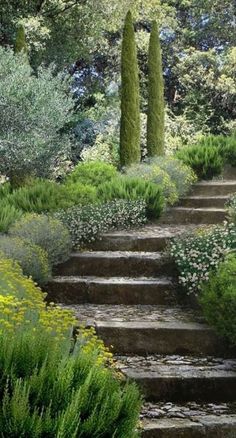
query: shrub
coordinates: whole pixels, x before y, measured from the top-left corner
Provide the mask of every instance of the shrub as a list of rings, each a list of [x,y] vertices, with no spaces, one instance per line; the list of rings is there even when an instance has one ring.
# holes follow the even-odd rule
[[[94,145],[83,149],[80,155],[80,157],[84,163],[87,162],[98,162],[98,161],[116,165],[118,165],[119,161],[119,155],[118,151],[119,145],[117,144],[117,140],[115,136],[110,138],[109,134],[106,135],[102,134],[98,134],[95,141]],[[115,128],[113,126],[110,128]]]
[[[48,260],[47,253],[43,249],[36,245],[32,244],[17,237],[4,236],[0,236],[0,251],[4,253],[5,257],[11,258],[20,264],[25,275],[30,276],[37,282],[40,284],[44,284],[50,279],[51,275],[51,271]]]
[[[236,344],[236,282],[236,259],[235,255],[229,255],[219,266],[217,272],[211,273],[208,282],[202,285],[202,289],[200,297],[200,302],[202,306],[203,312],[206,318],[211,325],[213,325],[219,334],[229,340],[232,344]]]
[[[117,199],[134,200],[143,199],[146,203],[146,210],[148,218],[159,218],[164,207],[164,199],[161,187],[153,183],[144,180],[140,178],[118,177],[107,183],[102,184],[98,188],[98,195],[102,201],[106,202],[110,200]]]
[[[181,161],[175,158],[165,156],[167,157],[155,157],[148,161],[148,164],[152,166],[159,167],[168,174],[171,180],[175,185],[178,193],[178,197],[181,197],[187,194],[192,184],[196,182],[197,178],[192,169]]]
[[[92,203],[96,201],[96,190],[93,186],[84,185],[81,183],[73,183],[65,185],[56,183],[48,180],[36,179],[30,179],[26,185],[15,190],[4,199],[16,208],[26,212],[33,212],[38,213],[49,212],[70,207],[78,203],[83,204]]]
[[[17,220],[22,216],[23,212],[12,205],[9,205],[8,201],[2,200],[4,201],[0,201],[0,232],[7,232],[10,226]]]
[[[60,208],[66,208],[74,204],[68,197],[66,193],[66,189],[61,185],[54,182],[48,180],[38,179],[30,179],[26,185],[18,189],[13,191],[7,198],[9,204],[13,205],[17,208],[22,210],[25,212],[34,212],[38,213],[50,211],[54,211]]]
[[[9,230],[9,234],[14,237],[18,237],[39,246],[47,252],[49,261],[51,265],[56,265],[68,259],[71,251],[71,241],[69,233],[67,229],[60,221],[44,215],[31,214],[27,214],[14,224]]]
[[[140,200],[131,201],[123,200],[114,200],[105,204],[89,206],[76,206],[64,211],[61,211],[55,214],[56,218],[60,219],[69,230],[71,235],[73,246],[80,248],[87,244],[92,242],[98,238],[103,233],[111,229],[138,227],[146,222],[146,205],[144,201]]]
[[[71,338],[73,325],[76,321],[70,311],[58,307],[45,305],[44,296],[31,279],[23,277],[21,269],[13,261],[0,259],[0,293],[3,289],[4,295],[0,295],[0,371],[1,375],[0,406],[0,428],[2,435],[11,437],[26,436],[30,438],[59,437],[102,437],[134,438],[138,436],[136,431],[140,407],[140,397],[135,385],[124,382],[114,369],[110,353],[96,336],[93,328],[88,330],[82,329],[75,336],[73,342]]]
[[[0,334],[0,370],[2,375],[1,386],[0,428],[3,436],[26,436],[30,438],[59,437],[63,438],[72,437],[85,437],[104,438],[114,436],[121,438],[134,438],[138,436],[136,430],[140,405],[139,393],[135,385],[119,381],[112,371],[99,362],[99,356],[95,345],[91,351],[86,351],[78,340],[70,354],[68,339],[67,344],[67,350],[62,354],[57,338],[37,332],[37,336],[31,331],[21,333],[16,337],[5,334]]]
[[[18,263],[13,260],[4,258],[3,252],[0,252],[0,297],[5,296],[13,296],[20,301],[25,300],[29,303],[31,302],[35,307],[42,304],[46,294],[43,294],[39,287],[36,286],[32,279],[23,276],[22,270],[18,264]]]
[[[176,156],[187,165],[191,167],[196,174],[200,179],[210,179],[221,174],[223,170],[224,161],[219,152],[218,148],[214,146],[211,147],[195,145],[186,147],[177,152]]]
[[[175,184],[171,180],[170,176],[156,164],[148,165],[150,164],[139,164],[128,167],[126,171],[127,176],[132,177],[141,178],[147,181],[154,183],[158,185],[162,188],[163,194],[168,204],[173,205],[178,199],[178,195]]]
[[[209,136],[205,137],[201,140],[200,145],[204,146],[209,148],[214,147],[218,148],[219,152],[221,156],[227,164],[229,164],[233,166],[236,166],[236,137],[229,137],[225,136],[221,135],[223,136]]]
[[[0,181],[0,200],[1,200],[11,193],[11,186],[9,182],[7,182],[1,183]]]
[[[68,93],[69,87],[69,80],[65,72],[57,74],[52,67],[40,67],[35,75],[24,56],[15,56],[12,50],[0,47],[0,54],[1,61],[0,70],[0,93],[1,97],[0,108],[1,117],[0,122],[0,173],[12,177],[21,176],[30,174],[38,176],[51,176],[55,168],[68,157],[71,151],[71,143],[70,136],[65,133],[65,126],[70,125],[73,115],[74,103],[72,93]]]
[[[179,281],[188,293],[199,293],[201,286],[201,282],[208,280],[209,278],[210,271],[216,270],[220,262],[230,250],[236,248],[236,227],[232,224],[225,223],[223,226],[216,226],[211,229],[203,229],[194,234],[187,235],[174,239],[171,244],[170,251],[171,256],[173,257],[179,273]]]
[[[68,176],[67,181],[75,183],[79,182],[79,183],[87,185],[91,185],[96,187],[101,184],[105,182],[109,181],[117,175],[117,169],[112,165],[107,163],[96,161],[95,162],[79,163],[75,168],[72,173]]]
[[[64,185],[65,195],[71,205],[82,204],[84,205],[93,203],[97,202],[97,192],[95,187],[89,185],[85,185],[81,182],[68,182],[68,183]]]

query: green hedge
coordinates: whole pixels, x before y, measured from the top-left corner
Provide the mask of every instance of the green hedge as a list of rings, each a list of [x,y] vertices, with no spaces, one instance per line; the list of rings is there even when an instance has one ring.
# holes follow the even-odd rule
[[[201,289],[200,302],[205,316],[208,322],[213,326],[221,336],[226,338],[230,343],[236,345],[236,255],[230,255],[220,265],[217,271],[211,274],[208,282],[203,284]]]

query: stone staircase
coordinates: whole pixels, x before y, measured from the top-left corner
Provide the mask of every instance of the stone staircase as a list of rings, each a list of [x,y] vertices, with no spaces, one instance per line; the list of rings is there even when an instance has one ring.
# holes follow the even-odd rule
[[[56,278],[48,285],[49,298],[75,310],[79,320],[95,326],[98,334],[108,346],[112,345],[117,359],[117,366],[130,378],[136,381],[140,387],[145,399],[141,416],[143,428],[142,437],[147,438],[196,438],[200,437],[219,438],[236,438],[236,359],[236,353],[228,348],[225,344],[204,321],[197,310],[179,305],[179,295],[176,283],[176,273],[172,262],[166,257],[164,250],[172,237],[194,229],[201,224],[212,224],[220,222],[225,218],[224,205],[230,194],[236,191],[236,176],[234,180],[227,180],[197,183],[189,196],[181,200],[180,205],[169,210],[163,218],[157,223],[145,226],[140,230],[108,233],[88,251],[71,254],[70,260],[59,267]]]

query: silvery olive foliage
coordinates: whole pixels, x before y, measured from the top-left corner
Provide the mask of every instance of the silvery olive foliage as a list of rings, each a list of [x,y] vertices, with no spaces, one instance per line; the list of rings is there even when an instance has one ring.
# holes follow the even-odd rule
[[[33,72],[26,59],[20,55],[14,55],[13,51],[9,49],[0,48],[0,115],[0,173],[9,176],[34,174],[38,176],[51,176],[52,169],[57,168],[60,162],[64,161],[70,153],[71,145],[69,136],[62,133],[65,126],[71,120],[73,105],[72,95],[68,94],[69,86],[67,77],[62,74],[54,74],[53,67],[46,68],[40,67],[37,74]]]
[[[54,217],[58,219],[69,229],[74,247],[80,248],[98,239],[101,234],[109,230],[121,228],[126,229],[132,227],[136,227],[140,226],[146,222],[146,203],[142,200],[129,201],[127,200],[115,200],[104,204],[98,204],[87,206],[75,206],[66,210],[62,210],[54,214]]]

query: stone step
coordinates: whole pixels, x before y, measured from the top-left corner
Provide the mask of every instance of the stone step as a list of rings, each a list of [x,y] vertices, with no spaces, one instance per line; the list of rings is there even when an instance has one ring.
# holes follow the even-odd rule
[[[92,245],[93,250],[104,251],[145,251],[150,252],[163,251],[170,240],[172,238],[182,234],[187,231],[193,231],[197,227],[193,225],[188,225],[188,230],[186,230],[186,226],[158,226],[154,224],[144,226],[141,230],[118,231],[104,234],[101,239],[94,243]]]
[[[164,216],[159,220],[159,223],[168,224],[173,224],[171,223],[180,224],[190,224],[188,223],[197,224],[215,224],[220,223],[224,221],[226,217],[226,210],[218,208],[191,208],[179,207],[175,207],[168,210]]]
[[[145,354],[149,353],[170,354],[186,354],[199,355],[203,354],[218,355],[232,355],[235,351],[231,353],[226,347],[225,343],[217,337],[213,330],[207,325],[203,323],[202,318],[197,312],[191,309],[177,307],[157,306],[96,305],[70,305],[66,307],[74,311],[79,322],[82,322],[89,326],[95,326],[97,333],[108,347],[113,346],[114,352],[121,354]]]
[[[223,437],[231,438],[236,436],[236,408],[235,404],[225,403],[211,403],[211,404],[191,402],[182,405],[171,403],[160,402],[158,403],[146,403],[143,407],[141,414],[142,432],[142,438],[202,438],[206,437],[210,438]]]
[[[191,401],[212,403],[223,402],[232,402],[235,400],[236,386],[236,360],[207,357],[208,358],[184,356],[166,356],[155,355],[144,357],[139,356],[129,357],[117,357],[117,366],[128,378],[137,382],[141,389],[146,401],[161,401],[181,403]]]
[[[96,277],[55,277],[47,286],[48,297],[49,301],[62,302],[68,304],[83,304],[87,303],[98,304],[124,304],[128,305],[137,304],[155,305],[160,304],[171,304],[176,303],[176,294],[173,282],[168,278],[137,278],[115,277],[108,278]]]
[[[119,277],[148,276],[155,277],[159,275],[166,275],[170,276],[175,273],[174,262],[161,253],[145,252],[113,251],[94,251],[92,252],[86,252],[72,253],[69,260],[57,268],[56,274],[60,276],[70,275],[71,276],[97,276],[106,277],[115,276]]]
[[[202,181],[195,184],[192,189],[192,195],[195,196],[207,196],[205,197],[214,196],[222,196],[229,195],[235,193],[236,193],[236,179],[232,180],[222,180],[206,181]]]
[[[188,197],[182,198],[180,201],[180,205],[181,207],[194,208],[218,208],[222,209],[225,208],[225,205],[229,199],[229,196],[211,196],[206,197],[200,196],[190,196]]]

